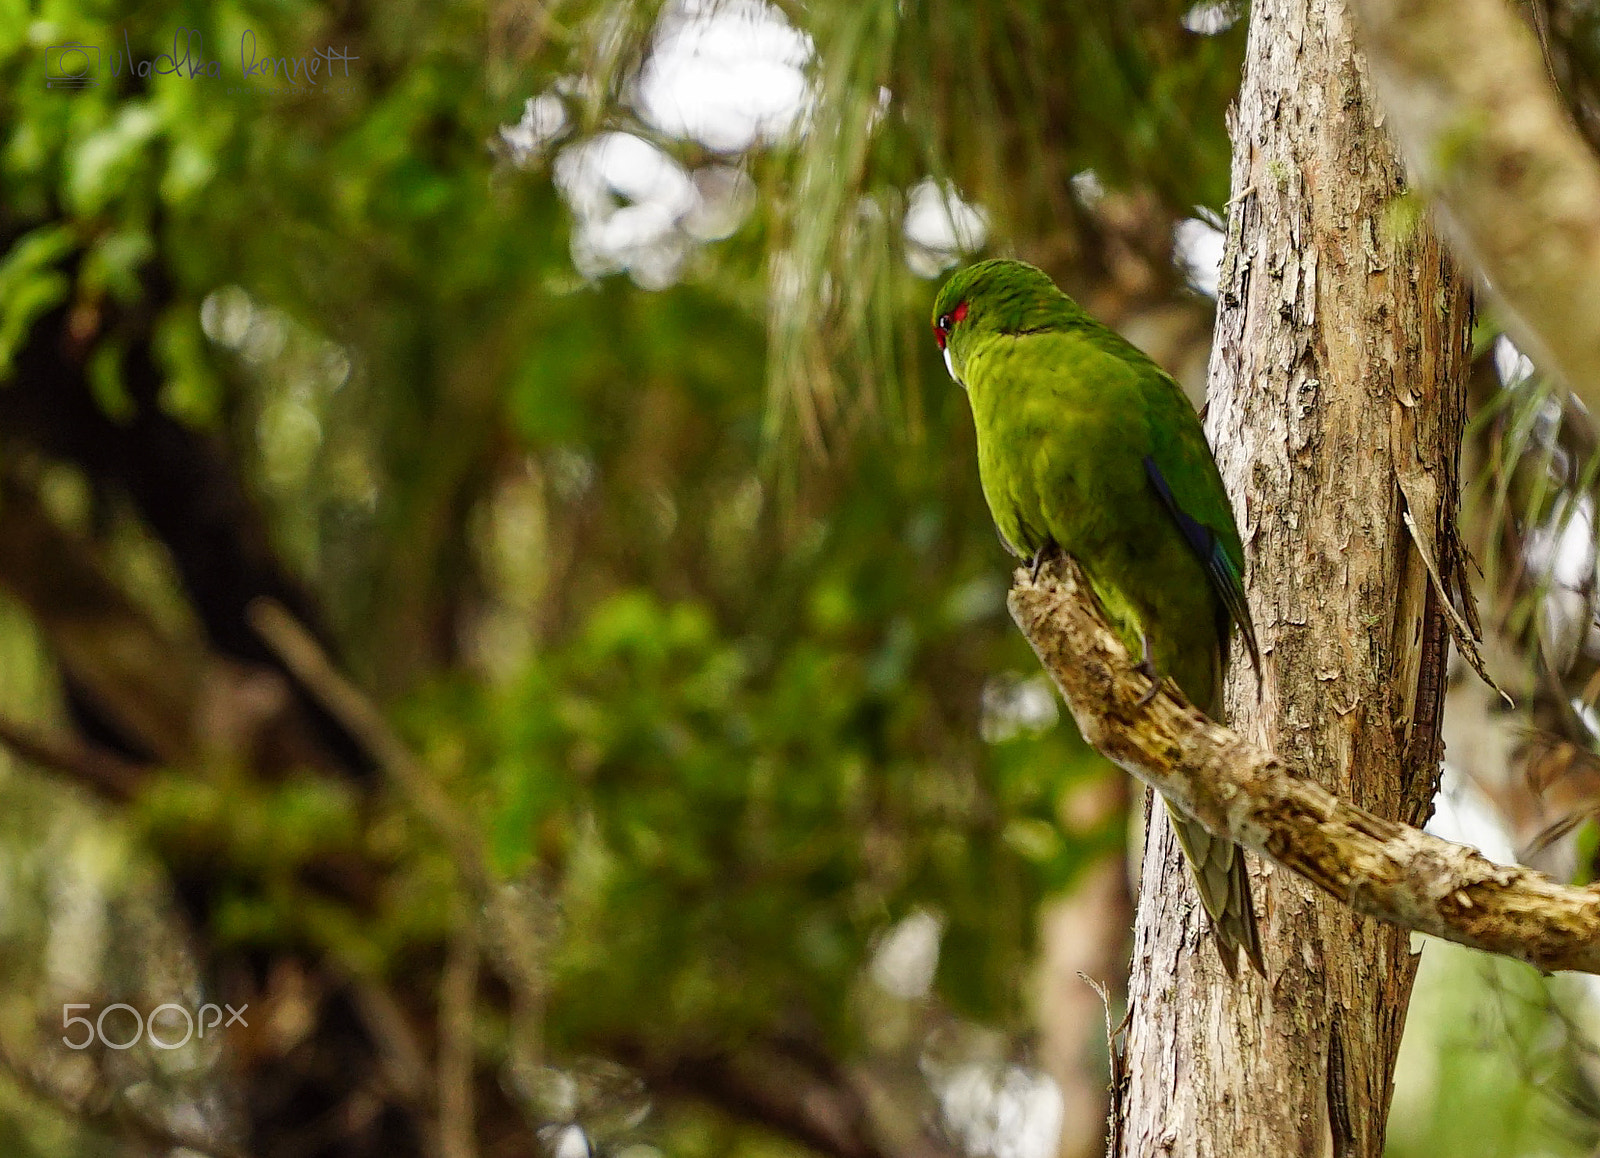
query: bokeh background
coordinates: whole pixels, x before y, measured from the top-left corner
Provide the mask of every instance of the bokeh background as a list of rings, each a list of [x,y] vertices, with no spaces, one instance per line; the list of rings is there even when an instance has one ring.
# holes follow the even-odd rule
[[[7,1155],[544,1153],[559,1158],[1072,1158],[1102,1149],[1108,1025],[1120,1017],[1130,915],[1127,814],[1138,791],[1083,746],[1003,608],[1010,570],[978,491],[970,417],[929,339],[927,313],[941,273],[976,254],[1030,259],[1202,396],[1230,158],[1224,112],[1238,84],[1248,12],[1236,3],[901,0],[395,0],[108,4],[0,0],[0,1151]],[[1595,875],[1597,672],[1594,427],[1484,317],[1480,317],[1465,501],[1495,671],[1516,709],[1462,671],[1451,687],[1439,831],[1579,881]],[[1394,1155],[1587,1156],[1600,1144],[1600,988],[1430,942],[1400,1063],[1390,1149]],[[249,1004],[248,1025],[173,1049],[63,1046],[62,1007]],[[1578,125],[1600,140],[1600,10],[1575,0],[1525,4]],[[1401,196],[1375,227],[1413,229],[1423,208]]]

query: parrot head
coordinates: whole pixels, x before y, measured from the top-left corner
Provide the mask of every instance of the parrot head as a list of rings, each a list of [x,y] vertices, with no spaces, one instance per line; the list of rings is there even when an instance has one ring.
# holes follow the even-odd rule
[[[1031,265],[1010,259],[993,259],[960,269],[943,284],[936,298],[933,313],[933,332],[952,378],[965,388],[963,371],[974,337],[985,334],[1018,334],[1054,328],[1083,316],[1081,309],[1054,285],[1046,273]]]

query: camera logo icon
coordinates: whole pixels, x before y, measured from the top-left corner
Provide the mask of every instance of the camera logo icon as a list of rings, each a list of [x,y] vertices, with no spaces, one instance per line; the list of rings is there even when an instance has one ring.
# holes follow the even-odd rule
[[[46,52],[46,87],[53,89],[81,89],[98,86],[99,47],[79,44],[61,44],[47,47]]]

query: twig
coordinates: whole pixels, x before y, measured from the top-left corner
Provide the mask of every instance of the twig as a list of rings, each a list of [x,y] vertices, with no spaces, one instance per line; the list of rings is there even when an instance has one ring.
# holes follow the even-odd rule
[[[277,602],[258,598],[248,608],[248,621],[297,678],[362,745],[393,782],[412,811],[432,827],[451,854],[458,872],[479,904],[486,902],[493,892],[493,880],[480,843],[468,821],[390,726],[370,700],[337,670],[313,635]]]
[[[1110,1076],[1109,1101],[1113,1109],[1108,1118],[1107,1155],[1121,1154],[1122,1148],[1122,1132],[1126,1118],[1120,1109],[1127,1083],[1126,1044],[1119,1046],[1118,1039],[1130,1024],[1134,1008],[1130,1003],[1119,1023],[1113,1024],[1110,994],[1105,984],[1080,970],[1077,976],[1093,989],[1102,1002],[1104,1013]]]
[[[125,801],[133,796],[145,778],[143,769],[70,736],[53,734],[20,722],[0,717],[0,744],[27,762],[69,776],[112,800]]]
[[[519,1011],[534,1011],[543,1009],[540,939],[525,895],[512,884],[496,881],[474,829],[437,781],[396,734],[370,699],[337,670],[315,638],[280,604],[259,598],[248,609],[251,624],[289,669],[363,747],[394,784],[411,811],[432,827],[450,854],[476,914],[480,915],[500,968],[498,972],[513,993]],[[471,1118],[469,1105],[466,1121],[470,1138]]]
[[[363,979],[352,979],[351,990],[357,1011],[377,1046],[379,1066],[393,1094],[408,1104],[419,1105],[425,1100],[429,1077],[425,1050],[399,1002],[388,989],[377,983]]]
[[[861,1085],[833,1060],[808,1057],[809,1049],[796,1050],[794,1042],[771,1040],[746,1042],[737,1053],[660,1055],[635,1041],[613,1041],[609,1051],[640,1074],[653,1094],[693,1099],[718,1108],[739,1120],[751,1122],[814,1153],[839,1158],[952,1158],[955,1149],[929,1131],[916,1131],[894,1139],[880,1134]]]
[[[439,1004],[438,1125],[440,1158],[476,1158],[474,1090],[475,1068],[474,1024],[479,962],[478,928],[470,914],[464,914],[460,931],[452,942],[441,979]]]
[[[1410,510],[1410,497],[1407,495],[1407,507],[1402,510],[1403,521],[1424,563],[1434,587],[1442,611],[1458,651],[1484,683],[1499,695],[1509,709],[1515,707],[1514,699],[1490,676],[1479,648],[1477,635],[1463,614],[1458,611],[1427,535],[1420,529]],[[1404,494],[1405,485],[1403,480],[1401,486]]]
[[[1097,608],[1077,564],[1068,559],[1046,567],[1037,583],[1020,570],[1008,601],[1013,616],[1056,683],[1085,738],[1104,755],[1166,796],[1214,834],[1235,841],[1310,881],[1359,913],[1551,970],[1600,971],[1600,890],[1562,886],[1531,869],[1496,865],[1472,849],[1377,816],[1337,798],[1298,770],[1210,720],[1173,694],[1169,681],[1149,703],[1139,703],[1148,685]]]

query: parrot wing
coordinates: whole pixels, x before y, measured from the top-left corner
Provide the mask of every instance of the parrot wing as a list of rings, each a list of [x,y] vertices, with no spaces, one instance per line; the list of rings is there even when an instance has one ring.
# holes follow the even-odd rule
[[[1144,456],[1143,465],[1150,484],[1196,558],[1230,619],[1238,624],[1258,681],[1261,676],[1260,654],[1242,580],[1243,550],[1223,484],[1198,420],[1176,383],[1152,366],[1157,382],[1147,380],[1163,437],[1154,440],[1154,453]],[[1220,958],[1231,977],[1240,951],[1262,977],[1266,976],[1245,856],[1239,847],[1210,833],[1200,824],[1169,806],[1175,832],[1192,869],[1195,883],[1216,935]]]
[[[1080,327],[1080,340],[1122,369],[1118,377],[1132,385],[1148,424],[1150,451],[1142,460],[1149,481],[1202,566],[1209,582],[1233,622],[1238,624],[1257,678],[1261,672],[1260,653],[1243,586],[1243,549],[1224,486],[1197,415],[1178,383],[1139,349],[1099,322]]]
[[[1227,548],[1224,537],[1186,512],[1178,501],[1153,457],[1148,455],[1143,460],[1146,473],[1163,504],[1178,526],[1186,541],[1201,563],[1211,586],[1221,600],[1230,617],[1240,628],[1257,678],[1261,673],[1260,655],[1239,568]]]

